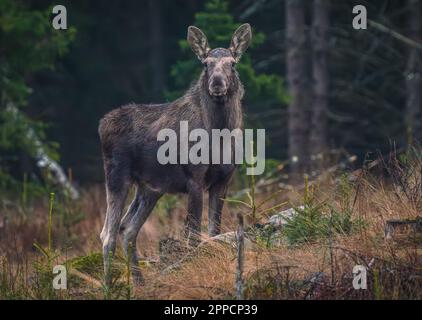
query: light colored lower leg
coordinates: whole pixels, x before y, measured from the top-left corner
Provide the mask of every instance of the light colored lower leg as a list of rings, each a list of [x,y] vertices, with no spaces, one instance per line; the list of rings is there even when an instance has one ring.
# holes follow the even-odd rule
[[[124,216],[122,224],[122,228],[123,248],[126,256],[130,255],[131,268],[132,274],[135,284],[139,284],[143,281],[141,273],[138,266],[138,259],[136,241],[138,233],[149,216],[156,203],[161,196],[160,194],[149,192],[144,192],[143,194],[139,193],[138,204],[136,212]]]
[[[102,240],[103,244],[103,251],[104,269],[106,286],[109,286],[111,283],[111,273],[110,266],[111,260],[114,254],[116,246],[117,235],[120,223],[122,213],[127,194],[128,185],[124,185],[120,191],[116,193],[107,192],[107,211],[105,223],[101,235]]]

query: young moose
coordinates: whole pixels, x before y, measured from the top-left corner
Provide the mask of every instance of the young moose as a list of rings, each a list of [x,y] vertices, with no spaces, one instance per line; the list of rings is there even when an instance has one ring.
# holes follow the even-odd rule
[[[241,102],[244,92],[235,66],[250,43],[252,35],[250,24],[244,24],[235,31],[229,49],[219,48],[211,50],[206,37],[201,30],[193,26],[188,27],[187,39],[193,51],[204,65],[204,69],[196,82],[181,98],[169,103],[153,105],[137,105],[133,104],[121,107],[110,112],[100,121],[99,132],[102,147],[107,193],[107,210],[104,226],[100,236],[103,243],[104,266],[106,285],[111,284],[110,261],[115,250],[117,237],[120,230],[125,253],[130,255],[133,277],[136,284],[142,282],[142,276],[137,267],[136,239],[139,231],[160,197],[165,193],[188,193],[188,213],[186,221],[186,228],[191,243],[195,243],[200,231],[204,191],[209,191],[209,235],[214,236],[220,233],[221,214],[228,185],[235,168],[234,164],[173,164],[161,165],[157,159],[157,151],[161,145],[156,139],[159,131],[166,128],[176,130],[179,126],[180,121],[188,121],[189,129],[202,128],[211,135],[211,129],[242,129],[243,125]],[[129,189],[133,183],[136,187],[136,194],[125,215],[121,217]]]

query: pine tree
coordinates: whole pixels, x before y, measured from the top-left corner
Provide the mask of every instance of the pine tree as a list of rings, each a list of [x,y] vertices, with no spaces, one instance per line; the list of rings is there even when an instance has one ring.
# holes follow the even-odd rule
[[[53,69],[55,58],[66,53],[68,46],[74,35],[75,30],[71,28],[66,31],[53,29],[50,21],[51,8],[43,11],[39,10],[33,10],[19,2],[12,0],[1,0],[0,5],[0,41],[1,45],[0,54],[0,185],[1,190],[9,189],[11,185],[16,185],[16,179],[21,181],[22,177],[13,177],[11,170],[19,164],[19,157],[23,154],[33,155],[44,137],[44,124],[32,120],[22,112],[32,91],[27,83],[28,77],[35,72],[45,69]],[[46,144],[43,148],[51,155],[58,157]],[[36,134],[37,139],[33,139]]]
[[[279,108],[287,102],[287,94],[281,78],[277,75],[271,74],[257,74],[254,69],[252,60],[253,50],[265,41],[265,37],[263,33],[254,31],[251,46],[236,67],[239,73],[246,92],[244,100],[245,111],[249,114],[267,109],[276,107]],[[200,28],[206,34],[211,48],[222,47],[228,47],[233,33],[241,24],[234,21],[233,17],[229,12],[228,1],[222,0],[210,0],[205,5],[204,11],[196,13],[195,18],[194,25]],[[171,69],[171,74],[176,90],[167,94],[167,98],[171,100],[178,97],[185,91],[192,81],[197,79],[201,71],[202,66],[191,51],[188,42],[182,39],[179,43],[181,49],[186,57],[186,59],[176,62]]]

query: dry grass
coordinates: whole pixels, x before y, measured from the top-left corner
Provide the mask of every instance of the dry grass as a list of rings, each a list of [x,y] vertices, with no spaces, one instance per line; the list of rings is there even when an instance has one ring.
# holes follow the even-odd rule
[[[245,298],[263,299],[422,299],[421,239],[412,234],[390,241],[384,240],[384,224],[387,219],[414,219],[422,214],[418,206],[392,182],[379,177],[363,174],[355,181],[345,195],[339,195],[338,181],[333,177],[328,177],[312,187],[315,199],[340,210],[347,201],[352,208],[352,218],[362,220],[362,225],[350,234],[334,234],[330,240],[320,239],[297,246],[284,244],[271,246],[256,245],[247,249],[245,255]],[[140,264],[146,281],[144,286],[133,289],[126,295],[125,287],[111,298],[165,299],[235,299],[235,278],[236,250],[232,245],[216,242],[209,242],[188,255],[182,262],[169,271],[160,263],[159,240],[170,236],[183,242],[180,236],[185,215],[184,202],[179,200],[173,209],[153,213],[143,228],[138,239],[139,253],[146,259]],[[46,223],[48,210],[45,203],[39,201],[26,216],[20,214],[13,217],[12,209],[0,213],[0,217],[6,214],[10,217],[8,224],[0,232],[0,255],[7,264],[3,264],[1,278],[10,282],[23,265],[29,265],[24,277],[30,278],[33,271],[32,262],[39,254],[33,247],[34,239],[41,243],[46,243]],[[59,256],[55,259],[60,262],[102,251],[99,238],[105,211],[104,193],[101,186],[86,190],[76,209],[84,213],[83,220],[65,228],[61,226],[53,229],[53,239]],[[51,298],[81,299],[104,298],[104,293],[101,287],[101,262],[95,272],[75,270],[71,275],[70,287],[67,293]],[[368,266],[368,290],[354,290],[352,286],[352,268],[358,264]],[[235,214],[241,210],[235,205],[228,205],[224,213],[224,231],[231,231],[236,229]],[[267,203],[268,208],[289,199],[295,206],[303,200],[301,193],[281,192],[276,198]],[[4,290],[0,294],[0,298],[35,298],[30,294],[24,295],[24,289],[12,296]],[[119,263],[121,283],[125,283],[127,276],[124,271],[124,258],[120,258]],[[307,277],[320,272],[320,282],[306,282]],[[25,286],[31,286],[30,281],[24,280]],[[262,194],[257,198],[266,198],[269,194]]]

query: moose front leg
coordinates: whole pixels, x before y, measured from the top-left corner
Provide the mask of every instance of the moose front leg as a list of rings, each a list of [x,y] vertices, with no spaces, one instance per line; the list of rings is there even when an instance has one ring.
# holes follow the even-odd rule
[[[193,182],[189,182],[188,187],[188,211],[185,229],[185,234],[189,241],[189,245],[193,246],[197,246],[200,242],[201,222],[202,217],[203,195],[203,191],[201,186],[197,183]]]
[[[210,237],[213,237],[221,233],[221,221],[222,211],[224,203],[224,198],[226,197],[227,189],[227,182],[220,182],[215,184],[210,188],[209,193],[209,200],[208,223],[208,232]]]

